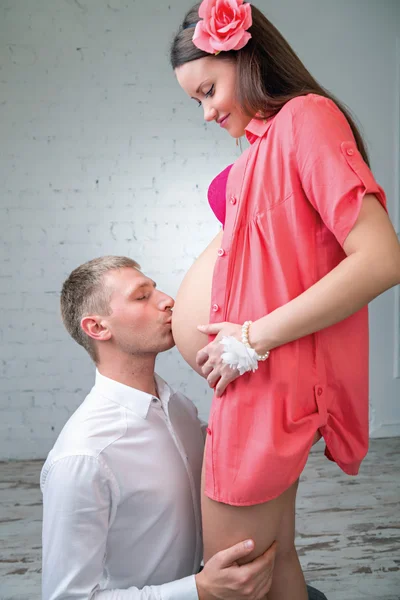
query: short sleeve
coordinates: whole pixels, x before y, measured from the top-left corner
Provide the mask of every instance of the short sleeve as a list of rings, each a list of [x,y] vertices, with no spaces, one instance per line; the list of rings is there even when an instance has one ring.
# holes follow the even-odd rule
[[[367,194],[375,194],[386,211],[386,200],[384,191],[377,183],[372,173],[358,149],[350,126],[345,116],[332,100],[312,94],[292,100],[292,112],[293,150],[302,187],[307,197],[327,227],[335,236],[342,246],[347,236],[353,227],[359,215],[363,198]]]

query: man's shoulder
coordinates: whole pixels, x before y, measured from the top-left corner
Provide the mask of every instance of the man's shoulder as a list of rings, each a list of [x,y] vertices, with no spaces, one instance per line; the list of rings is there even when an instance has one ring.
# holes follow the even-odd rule
[[[42,468],[40,475],[40,488],[43,495],[43,502],[55,501],[59,504],[69,502],[75,505],[78,499],[91,498],[95,501],[96,496],[111,493],[109,497],[118,500],[120,496],[120,488],[117,480],[106,459],[89,451],[79,451],[62,454],[53,449],[49,454]]]
[[[105,449],[109,447],[125,433],[126,426],[121,407],[114,403],[110,403],[97,394],[95,386],[68,419],[59,434],[45,462],[46,467],[62,458],[71,457],[86,457],[99,458]]]
[[[117,420],[110,429],[109,419],[103,424],[92,398],[90,393],[66,422],[48,455],[42,468],[40,478],[40,486],[43,491],[49,472],[57,473],[56,478],[62,478],[65,487],[77,485],[78,482],[90,485],[92,480],[110,480],[113,486],[115,482],[115,478],[110,468],[109,455],[113,442],[121,437],[125,430]]]

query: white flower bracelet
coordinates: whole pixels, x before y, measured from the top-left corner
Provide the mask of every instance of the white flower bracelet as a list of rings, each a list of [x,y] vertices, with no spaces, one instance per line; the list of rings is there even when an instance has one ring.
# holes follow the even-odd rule
[[[249,371],[255,372],[258,368],[258,362],[267,360],[270,354],[269,350],[264,355],[259,355],[251,346],[249,340],[249,328],[253,321],[246,321],[242,326],[242,341],[237,340],[234,336],[225,336],[222,338],[220,343],[224,346],[224,352],[221,357],[223,362],[228,365],[233,369],[237,369],[241,375]]]

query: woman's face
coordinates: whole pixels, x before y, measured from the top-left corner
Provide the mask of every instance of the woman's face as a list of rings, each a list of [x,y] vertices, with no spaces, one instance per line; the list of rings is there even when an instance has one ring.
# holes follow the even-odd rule
[[[237,138],[244,135],[246,127],[253,118],[246,115],[235,99],[236,77],[236,65],[233,61],[220,59],[210,56],[189,62],[175,69],[176,76],[180,85],[185,92],[203,108],[205,122],[214,121],[226,130],[232,137]]]

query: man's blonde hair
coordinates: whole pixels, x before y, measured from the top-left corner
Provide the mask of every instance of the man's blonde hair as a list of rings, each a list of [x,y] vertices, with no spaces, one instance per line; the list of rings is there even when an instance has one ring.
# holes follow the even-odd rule
[[[63,283],[60,301],[62,320],[67,330],[75,341],[85,348],[95,363],[99,360],[93,339],[84,332],[81,326],[82,317],[92,314],[99,314],[105,316],[111,314],[110,303],[111,292],[104,283],[104,275],[113,270],[124,268],[131,268],[140,269],[140,265],[130,258],[121,256],[103,256],[84,263],[75,269]]]

